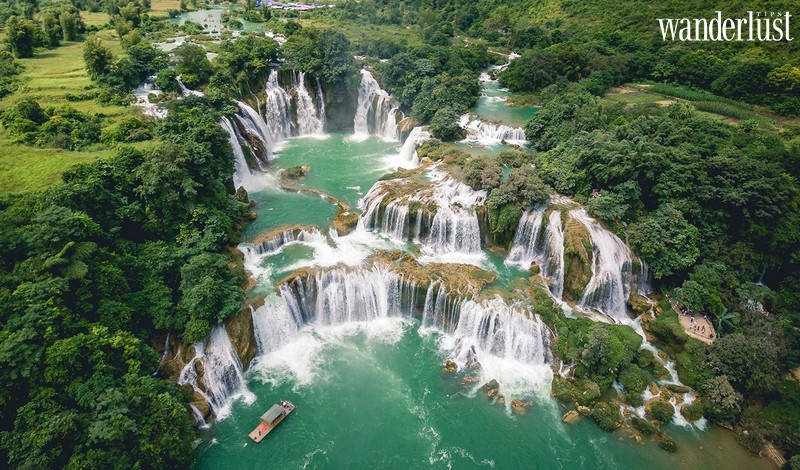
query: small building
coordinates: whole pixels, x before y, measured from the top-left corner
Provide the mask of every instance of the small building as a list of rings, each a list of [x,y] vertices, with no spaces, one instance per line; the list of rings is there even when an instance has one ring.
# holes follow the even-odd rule
[[[285,415],[285,411],[283,407],[279,404],[275,404],[266,412],[261,416],[260,420],[269,426],[272,426],[277,420]]]

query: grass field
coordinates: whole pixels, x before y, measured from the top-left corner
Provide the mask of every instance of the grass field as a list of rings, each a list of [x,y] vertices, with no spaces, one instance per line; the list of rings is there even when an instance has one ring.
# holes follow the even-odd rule
[[[94,12],[82,11],[81,16],[83,19],[86,26],[101,26],[106,24],[109,22],[110,18],[108,14],[103,12]]]
[[[43,106],[69,105],[81,111],[100,115],[105,118],[104,125],[110,124],[119,118],[134,113],[135,108],[118,106],[104,106],[91,98],[78,101],[67,101],[65,94],[82,95],[97,89],[87,74],[84,67],[82,42],[70,42],[51,50],[39,50],[33,58],[19,60],[25,67],[18,90],[0,100],[0,111],[24,98],[34,98]],[[0,154],[0,193],[16,193],[39,190],[58,182],[63,171],[75,164],[106,157],[112,154],[113,150],[107,148],[90,151],[69,151],[61,149],[31,147],[13,143],[0,130],[0,144],[3,150]],[[120,54],[122,50],[115,32],[110,30],[105,30],[98,33],[101,38],[116,54]],[[93,21],[103,21],[99,14],[90,14]]]
[[[92,152],[75,152],[59,149],[33,147],[10,143],[4,138],[0,138],[0,145],[4,149],[0,154],[0,194],[18,193],[41,190],[60,181],[61,174],[70,167],[78,163],[87,162],[110,156],[112,151],[108,149]]]

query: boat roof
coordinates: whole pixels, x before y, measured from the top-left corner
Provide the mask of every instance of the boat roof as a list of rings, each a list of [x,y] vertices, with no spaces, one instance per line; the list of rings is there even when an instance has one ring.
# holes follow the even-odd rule
[[[282,406],[278,404],[275,404],[266,412],[261,416],[261,420],[267,423],[272,423],[277,418],[282,415],[284,411]]]

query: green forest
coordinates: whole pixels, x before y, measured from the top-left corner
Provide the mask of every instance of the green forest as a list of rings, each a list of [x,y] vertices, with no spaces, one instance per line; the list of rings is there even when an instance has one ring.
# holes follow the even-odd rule
[[[34,180],[0,185],[0,459],[10,468],[182,468],[192,464],[197,433],[188,405],[193,393],[163,376],[158,349],[171,334],[187,344],[203,341],[214,327],[242,311],[247,277],[235,248],[252,216],[248,192],[233,186],[234,153],[219,120],[237,113],[236,100],[263,84],[275,64],[312,75],[346,108],[358,93],[361,68],[367,66],[415,123],[427,125],[433,137],[419,154],[455,167],[471,188],[486,191],[492,246],[508,250],[523,211],[544,202],[552,191],[574,198],[640,255],[651,273],[662,311],[649,328],[675,358],[681,381],[702,394],[691,411],[735,430],[739,443],[757,454],[768,440],[783,452],[789,469],[800,467],[800,43],[674,43],[661,40],[655,17],[711,17],[714,3],[679,0],[670,2],[587,0],[343,0],[328,8],[301,13],[268,9],[243,0],[223,19],[231,30],[253,24],[286,37],[285,44],[245,29],[236,40],[224,31],[218,43],[205,39],[198,24],[169,22],[171,17],[207,6],[201,1],[111,0],[12,0],[0,4],[0,142],[10,150],[0,169],[17,168]],[[559,336],[553,348],[579,365],[574,381],[555,379],[555,398],[589,405],[599,427],[612,430],[617,418],[600,397],[616,383],[641,394],[647,384],[640,372],[654,363],[628,328],[558,317],[554,309],[541,310]],[[503,64],[509,53],[519,54],[497,77],[521,102],[541,107],[523,128],[530,147],[468,159],[449,142],[464,138],[458,121],[483,92],[479,76],[488,66]],[[709,317],[720,337],[709,348],[684,334],[668,298]],[[165,119],[152,120],[133,110],[131,92],[151,75],[164,94],[158,99],[169,112]],[[787,9],[790,1],[726,2],[727,14]],[[73,63],[76,84],[48,85],[50,62]],[[167,54],[152,45],[178,34],[193,38]],[[329,110],[328,127],[352,127],[351,121]],[[43,173],[36,166],[41,154],[61,161]],[[621,87],[654,99],[625,101]],[[181,96],[177,75],[185,86],[204,96]]]

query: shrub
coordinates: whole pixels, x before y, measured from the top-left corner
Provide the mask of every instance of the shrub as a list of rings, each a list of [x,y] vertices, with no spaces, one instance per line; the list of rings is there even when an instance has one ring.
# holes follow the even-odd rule
[[[591,417],[598,425],[602,429],[608,431],[612,431],[621,425],[621,416],[618,408],[605,402],[599,402],[592,408]]]
[[[657,399],[647,404],[646,408],[646,412],[649,417],[660,422],[665,423],[672,419],[675,409],[668,401],[661,399]]]

